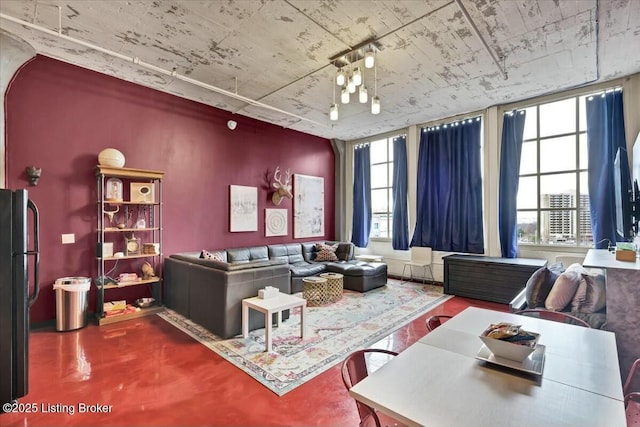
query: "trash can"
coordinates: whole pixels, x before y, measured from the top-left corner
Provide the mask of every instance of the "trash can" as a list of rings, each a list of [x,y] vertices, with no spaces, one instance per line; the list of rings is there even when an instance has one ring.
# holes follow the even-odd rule
[[[91,282],[90,278],[82,277],[67,277],[57,279],[53,287],[56,294],[56,331],[69,331],[79,329],[85,327],[87,323],[88,305],[88,298]]]

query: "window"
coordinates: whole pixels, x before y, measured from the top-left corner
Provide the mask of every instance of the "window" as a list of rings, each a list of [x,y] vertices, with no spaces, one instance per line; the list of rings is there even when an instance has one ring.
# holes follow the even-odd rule
[[[370,142],[371,174],[372,224],[370,238],[391,238],[392,228],[392,213],[393,201],[392,197],[393,165],[393,140],[395,136],[394,136]]]
[[[586,109],[585,100],[589,95],[584,95],[538,105],[527,108],[522,148],[517,206],[518,244],[533,244],[575,246],[592,246],[593,240],[589,207],[587,160]]]

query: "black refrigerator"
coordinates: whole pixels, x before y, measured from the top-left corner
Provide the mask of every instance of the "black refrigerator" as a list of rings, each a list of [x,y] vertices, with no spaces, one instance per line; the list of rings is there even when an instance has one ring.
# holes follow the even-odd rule
[[[39,290],[39,220],[37,206],[28,199],[28,192],[24,190],[16,190],[0,189],[0,379],[0,402],[4,405],[24,396],[28,393],[29,318],[29,308],[36,300]],[[30,295],[30,280],[33,285],[33,291]]]

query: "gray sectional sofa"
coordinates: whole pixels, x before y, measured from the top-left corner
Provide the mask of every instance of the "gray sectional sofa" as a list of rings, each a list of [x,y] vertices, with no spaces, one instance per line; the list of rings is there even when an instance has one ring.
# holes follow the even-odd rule
[[[268,286],[276,287],[282,292],[291,294],[301,292],[303,287],[303,278],[327,272],[344,274],[344,288],[355,291],[364,292],[386,285],[387,277],[387,266],[383,263],[371,263],[354,260],[354,245],[346,242],[322,242],[328,244],[338,244],[336,255],[339,261],[329,262],[316,262],[317,249],[316,242],[282,244],[228,249],[215,252],[221,260],[201,258],[202,251],[173,254],[165,260],[165,270],[164,301],[167,306],[223,338],[228,338],[241,334],[241,299],[257,296],[258,290]],[[264,327],[264,316],[250,310],[250,330]],[[283,318],[288,318],[288,312],[284,312]]]

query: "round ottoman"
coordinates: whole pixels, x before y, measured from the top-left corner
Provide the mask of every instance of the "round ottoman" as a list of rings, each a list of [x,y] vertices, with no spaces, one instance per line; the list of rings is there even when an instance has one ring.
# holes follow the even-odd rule
[[[317,306],[327,304],[329,301],[329,296],[327,290],[327,279],[319,277],[308,277],[303,279],[303,297],[307,302],[307,306]]]
[[[343,294],[343,275],[338,273],[323,273],[318,276],[327,280],[327,286],[328,302],[331,303],[338,301],[342,298]]]

